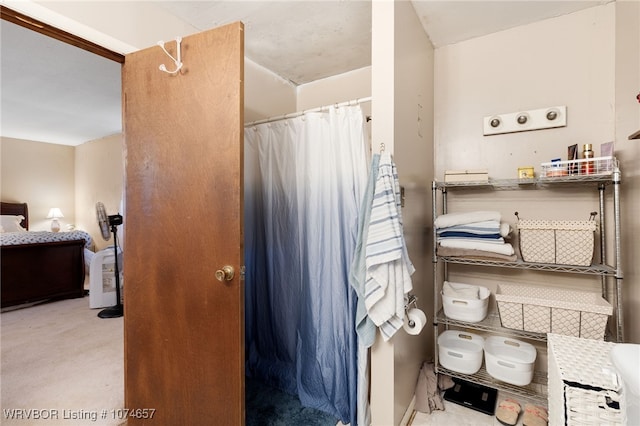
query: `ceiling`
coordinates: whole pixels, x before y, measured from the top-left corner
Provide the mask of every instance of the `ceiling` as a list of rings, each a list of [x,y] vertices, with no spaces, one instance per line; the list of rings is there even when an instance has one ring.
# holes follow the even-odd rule
[[[84,142],[121,132],[120,64],[30,31],[2,20],[1,27],[1,82],[2,86],[1,135],[6,137],[77,146]],[[245,23],[245,57],[297,85],[368,66],[371,62],[371,0],[228,1],[162,1],[157,4],[199,30],[205,30],[239,20]],[[607,3],[614,0],[542,1],[535,0],[461,1],[412,0],[412,4],[427,34],[436,48],[521,25]]]

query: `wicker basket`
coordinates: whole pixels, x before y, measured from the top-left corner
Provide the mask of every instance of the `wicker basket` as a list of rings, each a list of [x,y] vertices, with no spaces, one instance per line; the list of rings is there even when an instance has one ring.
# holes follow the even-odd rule
[[[608,318],[613,312],[612,306],[598,294],[591,292],[564,289],[508,284],[500,284],[495,294],[500,318],[503,327],[531,332],[544,333],[554,333],[592,339],[604,339]]]
[[[593,259],[595,235],[597,224],[594,220],[561,221],[557,220],[519,220],[517,226],[519,233],[520,252],[523,260],[529,262],[586,266],[590,266]]]
[[[609,355],[614,343],[550,334],[548,334],[548,385],[549,425],[626,425],[626,411],[620,408],[625,406],[625,398],[620,379],[611,363]]]

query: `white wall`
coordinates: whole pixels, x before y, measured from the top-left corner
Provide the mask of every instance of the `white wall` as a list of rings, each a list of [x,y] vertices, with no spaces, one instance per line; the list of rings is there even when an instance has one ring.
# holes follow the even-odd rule
[[[296,111],[303,111],[311,109],[369,97],[371,96],[371,67],[366,67],[360,69],[301,85],[297,87],[297,104]],[[371,117],[371,101],[359,103],[365,117]],[[371,121],[365,121],[366,130],[369,138],[369,142],[371,142]]]
[[[616,64],[615,87],[616,132],[615,137],[618,155],[622,165],[622,180],[621,191],[622,205],[623,257],[623,292],[625,303],[624,317],[627,341],[640,343],[640,249],[635,236],[640,234],[640,221],[637,214],[640,210],[640,140],[628,140],[629,135],[640,130],[640,104],[635,97],[640,91],[640,1],[617,1],[616,6]]]
[[[296,111],[296,87],[289,82],[281,78],[272,72],[248,59],[245,57],[245,78],[244,121],[247,123]]]
[[[445,169],[488,168],[491,176],[497,178],[516,178],[517,166],[536,165],[557,157],[566,158],[567,145],[592,143],[598,154],[600,143],[612,140],[614,132],[614,94],[615,58],[614,5],[610,4],[477,38],[436,50],[436,176],[442,179]],[[568,126],[563,128],[484,137],[482,133],[482,121],[484,116],[546,107],[565,104],[568,109]]]
[[[412,277],[414,295],[418,296],[418,306],[432,316],[432,265],[429,259],[430,248],[427,229],[431,220],[430,207],[430,183],[433,173],[433,49],[410,3],[402,2],[374,2],[372,24],[372,142],[374,151],[379,151],[383,142],[385,150],[391,151],[398,168],[400,183],[405,189],[405,206],[402,211],[407,248],[417,271]],[[432,327],[425,327],[419,336],[410,336],[403,331],[398,332],[388,343],[378,338],[372,349],[371,399],[372,425],[388,425],[406,422],[407,409],[411,404],[420,367],[423,361],[429,360],[432,349]]]
[[[399,424],[413,398],[418,374],[422,363],[433,359],[433,329],[430,325],[433,317],[433,284],[432,241],[430,232],[432,219],[430,186],[434,176],[433,122],[434,82],[434,50],[411,4],[403,1],[396,3],[395,21],[394,84],[394,157],[398,170],[400,184],[405,190],[405,206],[402,210],[405,239],[410,257],[416,269],[412,277],[413,289],[411,293],[418,297],[418,307],[427,314],[428,322],[418,337],[399,332],[394,343],[394,389],[394,424]]]
[[[356,70],[301,85],[297,87],[297,111],[302,111],[323,106],[325,106],[371,96],[371,67],[365,67]]]
[[[435,111],[436,177],[441,179],[446,169],[487,168],[492,178],[515,178],[518,166],[533,165],[539,173],[541,163],[557,157],[566,158],[567,145],[592,143],[598,156],[601,142],[616,141],[616,154],[621,161],[624,193],[631,199],[622,199],[623,209],[623,262],[625,276],[626,294],[631,296],[625,301],[628,340],[640,342],[640,330],[637,326],[640,307],[637,294],[638,276],[634,269],[639,257],[630,236],[639,226],[626,203],[637,206],[638,183],[627,175],[638,174],[637,145],[625,140],[627,135],[617,135],[616,128],[621,112],[620,97],[623,91],[632,99],[638,91],[638,13],[621,12],[621,8],[636,7],[625,2],[615,2],[532,24],[522,26],[437,49],[435,55]],[[465,209],[486,208],[489,199],[491,208],[499,210],[507,221],[515,225],[514,210],[526,218],[586,219],[589,211],[598,210],[591,192],[577,191],[548,191],[534,196],[527,191],[483,194],[460,201]],[[483,137],[482,132],[483,116],[554,106],[567,105],[568,126],[561,128]],[[562,275],[556,282],[595,290],[599,289],[599,279],[587,281]],[[458,278],[471,282],[484,283],[495,278],[480,275],[472,270],[462,270]],[[541,278],[506,270],[499,278],[504,280],[535,281]],[[638,116],[636,112],[624,113],[633,117],[625,120],[625,132],[629,132]],[[615,85],[625,75],[629,75],[624,87]]]

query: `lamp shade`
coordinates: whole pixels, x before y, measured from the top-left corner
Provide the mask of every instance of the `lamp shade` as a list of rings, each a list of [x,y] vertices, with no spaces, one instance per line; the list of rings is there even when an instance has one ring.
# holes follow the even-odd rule
[[[52,219],[63,218],[64,216],[59,208],[51,208],[48,213],[47,218]]]

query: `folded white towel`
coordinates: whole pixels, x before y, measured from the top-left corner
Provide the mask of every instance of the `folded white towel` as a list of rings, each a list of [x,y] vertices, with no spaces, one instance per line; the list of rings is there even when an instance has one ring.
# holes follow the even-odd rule
[[[437,233],[440,234],[446,232],[464,232],[476,234],[480,235],[491,234],[496,234],[500,233],[501,229],[501,224],[497,221],[491,220],[487,221],[468,223],[450,226],[437,229]]]
[[[438,216],[434,223],[436,228],[440,228],[452,226],[477,222],[492,221],[496,221],[500,222],[501,218],[501,214],[496,211],[474,211],[472,212],[466,212],[450,213]]]
[[[500,235],[503,237],[507,237],[511,232],[511,226],[507,223],[504,222],[500,224]]]
[[[451,239],[449,240],[442,240],[439,244],[444,247],[455,248],[468,249],[481,250],[506,255],[513,255],[515,252],[512,245],[509,243],[495,244],[482,241],[467,239]]]
[[[447,281],[444,281],[443,286],[443,293],[445,296],[463,299],[469,300],[470,299],[479,299],[479,287],[460,283],[455,283]]]

